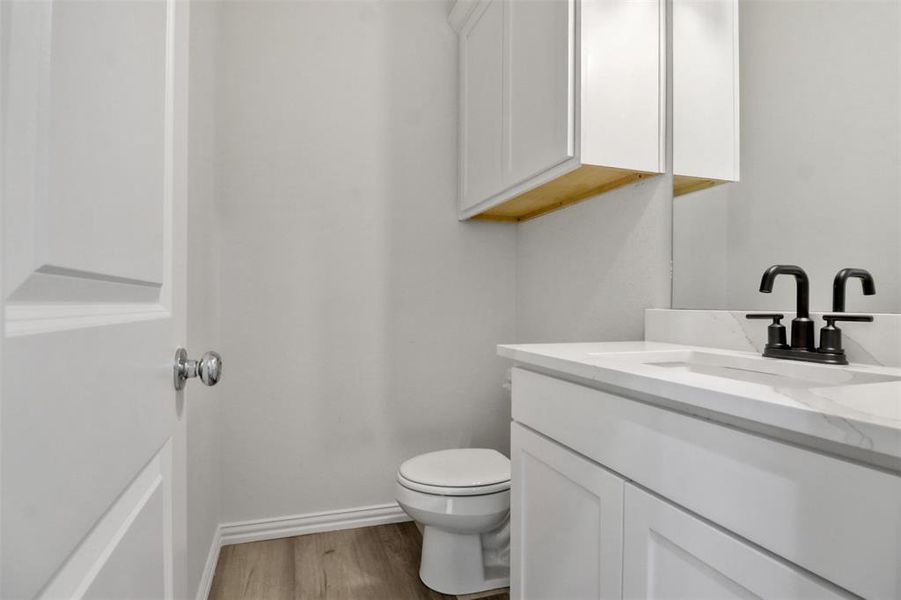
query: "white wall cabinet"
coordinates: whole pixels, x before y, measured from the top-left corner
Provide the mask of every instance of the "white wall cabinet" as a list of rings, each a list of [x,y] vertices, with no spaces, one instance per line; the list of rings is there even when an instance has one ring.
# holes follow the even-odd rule
[[[725,182],[739,180],[739,59],[738,0],[674,0],[672,4],[673,16],[673,160],[675,194],[680,195]]]
[[[513,221],[525,220],[663,171],[665,82],[664,3],[660,0],[457,0],[449,19],[459,34],[460,121],[459,126],[459,191],[460,217]]]
[[[615,598],[621,597],[623,505],[623,480],[597,465],[515,423],[511,433],[511,457],[515,481],[511,501],[511,564],[511,593],[514,598],[548,598],[586,599]]]
[[[461,178],[461,193],[469,204],[473,199],[491,195],[501,188],[504,154],[502,146],[503,134],[503,48],[504,8],[502,0],[488,0],[481,8],[479,14],[468,23],[460,35],[460,50],[461,72],[466,74],[465,80],[461,79],[461,155],[467,157],[465,177]]]

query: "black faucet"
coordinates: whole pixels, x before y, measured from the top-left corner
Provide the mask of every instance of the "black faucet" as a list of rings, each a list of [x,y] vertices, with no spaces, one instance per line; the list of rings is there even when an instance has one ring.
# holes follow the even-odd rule
[[[768,357],[843,365],[849,364],[842,348],[841,330],[834,324],[839,321],[873,322],[873,317],[868,315],[850,315],[842,314],[845,307],[845,286],[847,279],[854,277],[862,279],[863,292],[866,296],[875,294],[875,286],[872,276],[864,269],[846,268],[839,271],[835,277],[833,287],[833,312],[838,314],[828,314],[823,316],[826,326],[821,329],[819,349],[815,347],[814,325],[809,314],[809,279],[803,269],[794,265],[775,265],[764,271],[759,290],[764,293],[771,293],[775,279],[778,275],[785,274],[794,276],[797,284],[797,316],[792,322],[791,345],[785,344],[785,327],[781,324],[782,314],[772,313],[746,315],[748,319],[772,319],[772,323],[768,328],[768,341],[762,354]]]
[[[864,295],[870,296],[875,294],[875,285],[873,277],[867,270],[859,268],[843,268],[836,274],[833,284],[833,296],[832,313],[845,312],[845,297],[846,283],[849,278],[857,278],[861,279],[862,286]]]
[[[815,350],[815,335],[814,324],[809,315],[809,278],[803,269],[794,265],[774,265],[765,271],[761,280],[759,291],[765,293],[771,293],[775,279],[779,274],[791,275],[795,277],[797,287],[796,296],[796,318],[792,319],[791,334],[791,349],[813,351]]]

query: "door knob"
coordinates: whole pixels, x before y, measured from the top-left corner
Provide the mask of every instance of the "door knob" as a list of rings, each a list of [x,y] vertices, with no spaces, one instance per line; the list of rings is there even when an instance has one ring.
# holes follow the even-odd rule
[[[208,386],[213,386],[220,380],[222,373],[222,358],[218,353],[211,351],[205,352],[199,360],[188,359],[187,351],[183,348],[179,347],[176,351],[173,369],[174,386],[177,391],[184,389],[187,379],[198,376],[203,383]]]

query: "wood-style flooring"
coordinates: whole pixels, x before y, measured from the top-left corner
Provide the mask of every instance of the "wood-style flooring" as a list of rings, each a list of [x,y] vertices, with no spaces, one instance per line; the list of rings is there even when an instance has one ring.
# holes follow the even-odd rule
[[[393,524],[226,546],[222,548],[208,600],[427,600],[456,598],[432,591],[420,581],[418,574],[421,545],[421,534],[413,522]],[[492,592],[455,597],[460,599],[509,600],[507,589]]]

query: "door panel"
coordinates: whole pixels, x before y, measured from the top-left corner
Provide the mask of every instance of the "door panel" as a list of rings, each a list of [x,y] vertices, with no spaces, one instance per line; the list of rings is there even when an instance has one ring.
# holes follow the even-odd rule
[[[483,11],[461,33],[460,45],[461,125],[461,210],[465,210],[501,191],[503,163],[503,19],[505,2],[501,0],[484,0],[484,8],[475,9]]]
[[[120,592],[156,597],[161,581],[172,595],[172,552],[161,553],[161,540],[171,540],[171,486],[159,484],[144,504],[130,507],[118,542],[88,568],[85,557],[92,554],[91,536],[116,514],[116,506],[151,463],[163,474],[182,458],[163,449],[173,446],[181,399],[173,391],[171,361],[174,349],[183,338],[185,81],[187,61],[187,3],[170,0],[54,0],[52,2],[0,2],[0,36],[4,41],[2,67],[3,180],[2,185],[2,381],[0,385],[0,442],[2,486],[0,493],[0,598],[20,598],[65,588],[64,598]],[[135,572],[132,591],[120,587],[117,574]]]
[[[511,507],[511,598],[531,600],[565,598],[573,600],[620,598],[621,591],[623,481],[601,467],[514,423],[512,427],[511,448],[513,481]]]
[[[91,598],[125,600],[129,598],[169,598],[174,595],[170,564],[174,549],[170,534],[172,514],[171,491],[172,478],[170,470],[172,446],[168,443],[140,473],[92,530],[42,592],[41,598]]]
[[[574,31],[575,5],[573,0],[510,0],[509,5],[509,88],[508,101],[509,137],[507,141],[509,161],[505,185],[513,185],[542,172],[574,156],[573,136],[574,130],[574,52],[575,48]]]
[[[755,598],[826,600],[857,597],[759,549],[752,545],[628,483],[625,490],[623,598],[662,598],[704,600],[748,599]]]
[[[57,1],[53,3],[46,112],[47,159],[45,167],[46,191],[36,199],[37,266],[47,265],[91,274],[136,280],[159,287],[162,283],[162,201],[165,193],[166,43],[166,2],[156,1],[93,0],[89,2]]]

